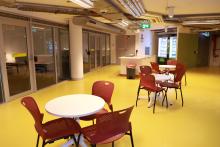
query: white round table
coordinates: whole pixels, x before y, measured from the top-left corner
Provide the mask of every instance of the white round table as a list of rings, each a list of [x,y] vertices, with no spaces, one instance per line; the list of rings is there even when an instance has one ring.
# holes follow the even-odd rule
[[[159,65],[159,68],[165,69],[174,70],[176,67],[176,65]]]
[[[102,109],[104,107],[105,101],[101,98],[100,97],[88,94],[75,94],[71,95],[67,95],[55,98],[56,99],[51,100],[46,104],[45,108],[47,112],[51,114],[59,117],[72,118],[77,118],[90,115],[95,113]]]
[[[168,75],[166,74],[153,74],[155,78],[156,81],[163,81],[161,82],[166,81],[172,79],[172,77],[169,73]]]
[[[55,98],[56,99],[51,100],[46,104],[45,108],[47,112],[51,114],[59,117],[70,118],[78,119],[80,117],[87,116],[95,113],[102,109],[104,107],[105,101],[101,98],[100,97],[88,94],[74,94],[72,95],[67,95]],[[80,139],[80,143],[81,147],[87,147],[87,145],[85,144],[83,135],[81,135]],[[75,142],[72,139],[63,145],[63,147],[67,147]]]

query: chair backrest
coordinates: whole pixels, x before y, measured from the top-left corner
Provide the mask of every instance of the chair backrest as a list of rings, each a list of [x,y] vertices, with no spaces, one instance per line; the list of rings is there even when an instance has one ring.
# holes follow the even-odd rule
[[[131,125],[129,121],[130,116],[133,109],[133,106],[122,110],[111,112],[99,115],[96,119],[96,130],[98,135],[97,136],[96,141],[103,140],[111,137],[116,135],[125,133],[131,129]]]
[[[43,114],[44,113],[40,113],[40,111],[36,102],[32,97],[29,96],[27,97],[22,98],[21,103],[24,107],[28,109],[28,110],[31,114],[35,121],[35,127],[38,133],[42,134],[42,130],[43,132],[42,128]]]
[[[179,62],[178,61],[174,59],[170,59],[168,60],[167,61],[167,65],[175,65]]]
[[[152,69],[157,72],[160,72],[159,68],[159,64],[155,62],[150,62]]]
[[[156,89],[156,85],[155,78],[153,75],[145,74],[140,74],[140,86],[142,86],[148,89],[149,90],[155,90]]]
[[[95,95],[100,97],[104,99],[107,104],[111,104],[111,99],[113,92],[114,88],[114,84],[112,82],[108,81],[97,81],[93,83],[92,90],[92,95]]]
[[[149,66],[144,65],[140,66],[140,72],[144,74],[151,74],[152,72],[152,70],[150,66]]]
[[[176,66],[176,73],[174,78],[174,82],[180,82],[181,83],[182,78],[184,75],[186,71],[185,65],[181,64],[182,63],[177,63]]]

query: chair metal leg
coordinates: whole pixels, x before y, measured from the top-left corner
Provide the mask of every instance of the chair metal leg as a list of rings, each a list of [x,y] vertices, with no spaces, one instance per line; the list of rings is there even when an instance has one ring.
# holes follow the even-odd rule
[[[140,90],[140,85],[139,85],[137,93],[136,106],[137,108],[137,104],[139,97],[138,99]]]
[[[182,102],[182,108],[184,103],[183,99],[182,88],[180,87],[181,96]]]
[[[91,147],[96,147],[96,144],[91,144]]]
[[[148,103],[150,100],[150,92],[148,90]]]
[[[155,94],[154,105],[153,109],[153,113],[155,113],[155,106],[156,102],[157,92]]]
[[[134,147],[133,137],[132,133],[132,129],[130,129],[130,136],[132,147]]]
[[[186,74],[185,72],[185,87],[187,85]]]
[[[163,92],[163,95],[162,106],[163,107],[165,97]]]
[[[176,98],[177,100],[177,89],[175,87]]]
[[[39,141],[39,135],[38,133],[37,140],[36,147],[38,147]]]
[[[43,139],[42,146],[43,147],[45,146],[45,141]]]
[[[112,147],[114,147],[114,140],[112,143]]]

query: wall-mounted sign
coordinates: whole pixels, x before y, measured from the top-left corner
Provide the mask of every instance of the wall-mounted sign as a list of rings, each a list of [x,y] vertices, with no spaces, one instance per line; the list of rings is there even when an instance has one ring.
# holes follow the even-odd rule
[[[151,24],[148,22],[144,23],[146,22],[140,24],[140,28],[143,29],[151,28]]]

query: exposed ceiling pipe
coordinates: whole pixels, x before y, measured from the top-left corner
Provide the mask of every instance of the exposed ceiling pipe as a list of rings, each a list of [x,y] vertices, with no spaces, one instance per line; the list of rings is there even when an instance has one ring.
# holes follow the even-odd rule
[[[0,6],[13,7],[15,3],[15,0],[0,0]]]
[[[76,8],[60,6],[51,5],[39,4],[31,3],[15,2],[17,3],[12,3],[9,5],[3,5],[10,8],[17,8],[19,10],[25,11],[42,12],[52,13],[59,14],[67,14],[74,15],[91,16],[102,16],[90,10],[86,9]]]

